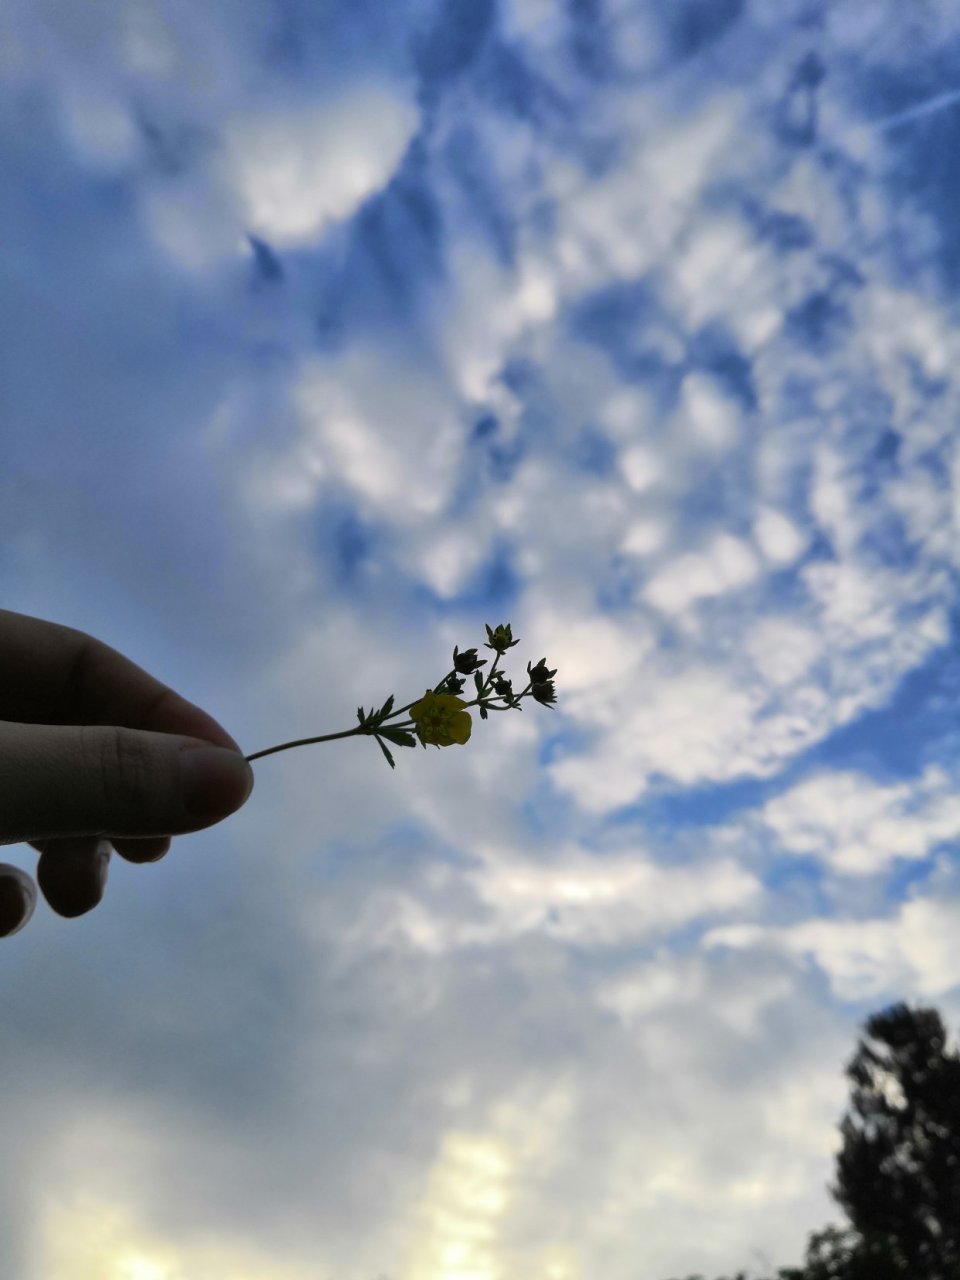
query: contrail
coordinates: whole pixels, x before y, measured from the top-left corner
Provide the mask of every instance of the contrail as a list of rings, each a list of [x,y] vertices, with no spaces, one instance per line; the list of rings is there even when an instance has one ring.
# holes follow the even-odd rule
[[[868,128],[879,130],[884,130],[931,115],[960,101],[960,89],[939,94],[916,105],[869,124]]]

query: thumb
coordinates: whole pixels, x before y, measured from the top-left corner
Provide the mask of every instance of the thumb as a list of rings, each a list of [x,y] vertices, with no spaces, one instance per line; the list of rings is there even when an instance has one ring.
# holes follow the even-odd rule
[[[111,726],[56,726],[0,722],[0,843],[64,836],[99,835],[136,837],[179,834],[208,827],[241,807],[253,788],[253,771],[240,753],[190,737]]]

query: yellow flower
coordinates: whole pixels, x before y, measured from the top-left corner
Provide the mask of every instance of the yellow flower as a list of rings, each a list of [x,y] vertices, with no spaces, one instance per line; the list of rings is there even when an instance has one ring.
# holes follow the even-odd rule
[[[438,694],[428,689],[424,697],[410,709],[410,717],[416,724],[418,735],[422,743],[443,746],[466,743],[471,734],[472,721],[468,712],[462,709],[468,704],[451,694]]]

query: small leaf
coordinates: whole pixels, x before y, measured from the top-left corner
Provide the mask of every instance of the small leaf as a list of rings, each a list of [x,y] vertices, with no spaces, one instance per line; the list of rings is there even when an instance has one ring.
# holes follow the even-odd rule
[[[485,706],[481,705],[479,708],[480,715],[483,720],[485,720],[488,718],[488,714],[487,710]]]
[[[388,717],[393,706],[394,700],[394,695],[390,695],[386,701],[378,714],[378,719],[384,719]]]
[[[365,718],[364,713],[362,706],[357,708],[357,713],[358,721],[362,726],[365,722]]]
[[[413,734],[408,731],[393,727],[381,727],[379,731],[389,741],[399,746],[412,747],[416,746],[416,739]]]
[[[379,745],[391,768],[395,768],[395,763],[392,755],[382,740],[378,735],[374,735]]]
[[[474,675],[474,681],[478,696],[482,693],[483,683],[480,673],[476,672]]]

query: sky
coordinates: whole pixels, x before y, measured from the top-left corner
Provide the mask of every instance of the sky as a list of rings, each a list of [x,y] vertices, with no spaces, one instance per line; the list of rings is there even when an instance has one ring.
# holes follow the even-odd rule
[[[960,209],[960,16],[950,0],[209,0],[0,0],[0,590],[3,606],[92,632],[214,715],[247,751],[353,726],[357,704],[409,703],[500,622],[513,625],[508,676],[545,656],[556,674],[557,704],[477,720],[466,746],[398,752],[392,772],[372,742],[352,738],[263,758],[247,806],[147,867],[115,860],[102,906],[70,922],[45,908],[0,952],[0,1274],[22,1280],[655,1280],[797,1264],[809,1232],[841,1219],[827,1192],[846,1093],[843,1071],[867,1015],[898,1000],[934,1006],[960,1026],[957,642]],[[32,850],[12,845],[3,856],[32,868]]]

